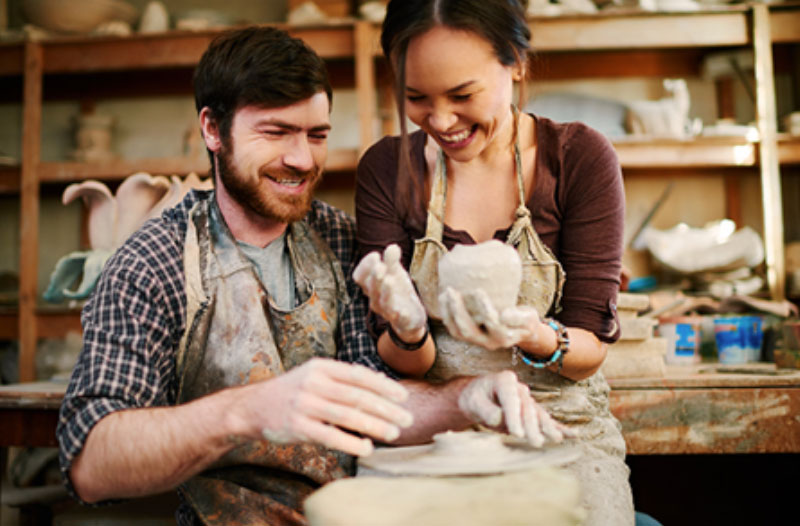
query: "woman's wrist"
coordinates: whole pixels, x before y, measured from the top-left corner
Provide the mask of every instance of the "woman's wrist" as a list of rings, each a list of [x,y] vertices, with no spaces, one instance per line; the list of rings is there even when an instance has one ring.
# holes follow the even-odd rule
[[[429,332],[427,323],[420,328],[415,330],[399,332],[394,329],[392,325],[388,325],[388,332],[391,340],[398,348],[409,351],[413,351],[422,347],[428,339]]]
[[[558,337],[555,331],[548,325],[546,321],[539,321],[535,330],[531,332],[530,336],[524,340],[519,342],[517,346],[523,351],[538,358],[548,358],[556,351],[559,345]]]

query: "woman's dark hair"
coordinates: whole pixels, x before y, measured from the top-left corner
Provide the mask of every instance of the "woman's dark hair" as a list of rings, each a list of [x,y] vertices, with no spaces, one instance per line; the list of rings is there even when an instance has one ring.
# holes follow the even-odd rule
[[[440,26],[472,32],[482,37],[491,44],[499,62],[506,66],[520,65],[525,73],[530,46],[531,32],[525,16],[527,0],[390,0],[382,27],[381,44],[384,54],[390,63],[394,77],[394,88],[401,130],[400,173],[398,181],[398,198],[401,210],[413,210],[412,202],[425,197],[418,193],[417,178],[410,160],[410,151],[404,106],[405,98],[405,64],[408,45],[412,39],[436,26]],[[520,103],[525,99],[524,76],[519,92]]]
[[[332,91],[325,63],[310,47],[301,40],[290,36],[287,32],[273,27],[249,27],[243,29],[225,32],[213,40],[201,58],[195,70],[193,78],[196,108],[199,113],[204,107],[208,107],[219,128],[222,140],[228,140],[235,111],[243,106],[252,105],[267,108],[275,108],[289,105],[307,99],[324,90],[331,103]]]

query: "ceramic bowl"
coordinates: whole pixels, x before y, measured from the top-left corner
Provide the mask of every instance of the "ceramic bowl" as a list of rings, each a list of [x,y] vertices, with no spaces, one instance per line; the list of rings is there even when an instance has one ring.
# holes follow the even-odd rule
[[[21,6],[26,20],[34,25],[50,31],[66,33],[89,33],[103,23],[114,20],[119,20],[132,25],[138,18],[138,12],[135,7],[121,0],[76,0],[68,2],[63,0],[23,0]]]

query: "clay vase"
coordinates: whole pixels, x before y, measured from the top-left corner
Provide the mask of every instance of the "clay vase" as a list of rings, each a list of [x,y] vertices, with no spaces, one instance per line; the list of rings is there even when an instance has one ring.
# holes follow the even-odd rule
[[[440,259],[438,267],[439,289],[440,294],[450,287],[465,296],[479,289],[483,289],[488,295],[494,307],[500,312],[516,305],[522,278],[522,265],[517,251],[510,246],[495,239],[474,245],[457,245]]]
[[[112,131],[114,120],[113,116],[99,114],[80,115],[74,119],[76,148],[72,153],[73,159],[80,162],[95,162],[109,161],[116,157],[111,148],[112,136]]]

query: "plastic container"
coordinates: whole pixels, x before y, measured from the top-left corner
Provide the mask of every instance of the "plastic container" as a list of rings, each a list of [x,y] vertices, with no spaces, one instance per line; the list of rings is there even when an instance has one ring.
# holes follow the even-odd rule
[[[699,363],[701,359],[700,351],[702,316],[681,316],[679,317],[660,318],[658,328],[658,335],[667,339],[667,352],[665,356],[665,363],[672,365],[689,365]]]
[[[714,319],[715,335],[719,362],[725,364],[740,364],[759,361],[763,339],[762,319],[758,316],[727,316]]]

